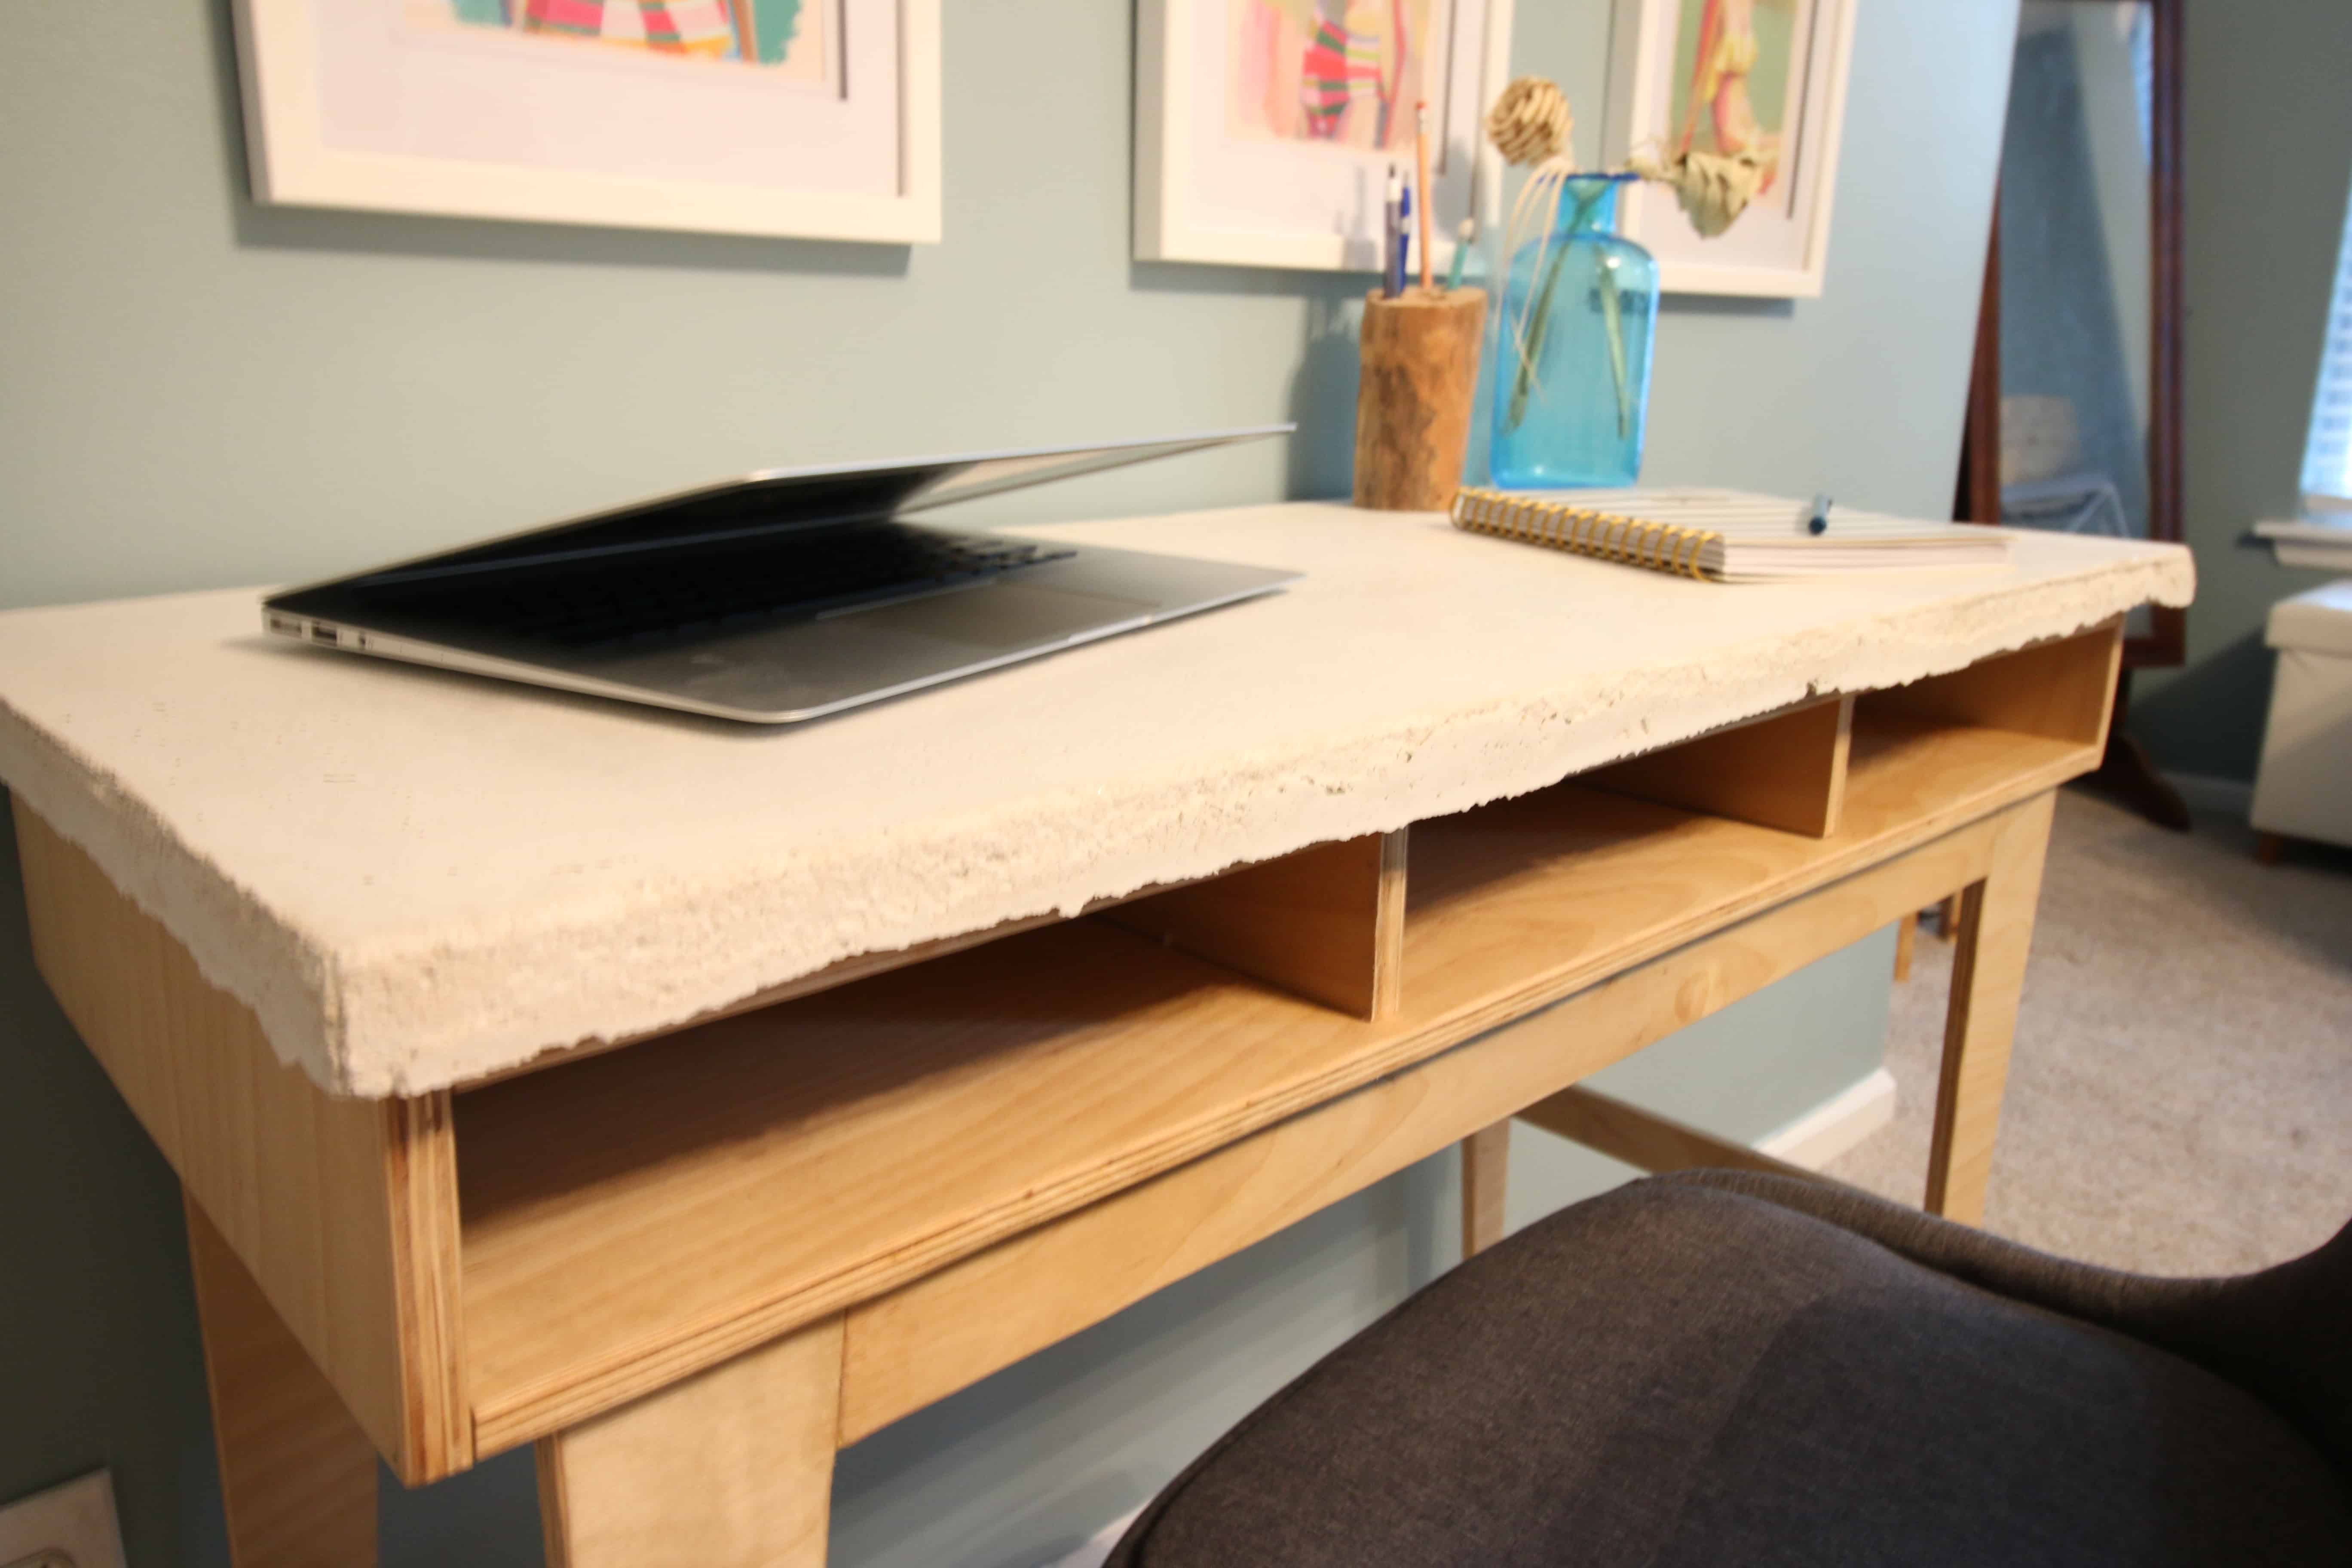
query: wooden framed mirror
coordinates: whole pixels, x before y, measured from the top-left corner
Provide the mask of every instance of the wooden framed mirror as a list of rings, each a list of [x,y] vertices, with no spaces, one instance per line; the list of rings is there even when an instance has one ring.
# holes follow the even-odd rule
[[[2180,422],[2181,0],[2023,0],[1955,510],[1962,520],[2175,542],[2182,540]],[[2101,779],[2155,819],[2186,827],[2187,809],[2118,724]],[[2179,665],[2185,657],[2185,610],[2146,605],[2127,621],[2119,721],[2131,669]]]

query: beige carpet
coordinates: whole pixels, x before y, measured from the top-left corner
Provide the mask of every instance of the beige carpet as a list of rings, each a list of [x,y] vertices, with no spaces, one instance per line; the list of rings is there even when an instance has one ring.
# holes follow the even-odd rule
[[[2055,1253],[2140,1271],[2177,1275],[2239,1272],[2285,1259],[2318,1245],[2352,1216],[2352,853],[2305,848],[2270,868],[2252,860],[2252,835],[2241,824],[2202,818],[2191,836],[2158,830],[2098,796],[2062,791],[1987,1205],[1989,1229]],[[1887,1062],[1900,1088],[1896,1121],[1829,1167],[1837,1177],[1914,1204],[1919,1197],[1953,948],[1922,931],[1911,980],[1896,987]]]

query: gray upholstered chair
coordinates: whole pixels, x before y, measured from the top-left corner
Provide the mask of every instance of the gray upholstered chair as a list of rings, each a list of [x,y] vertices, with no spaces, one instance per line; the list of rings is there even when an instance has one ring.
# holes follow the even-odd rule
[[[2206,1281],[2141,1278],[2063,1261],[1848,1190],[1782,1177],[1707,1171],[1643,1180],[1557,1215],[1467,1262],[1335,1352],[1255,1412],[1161,1493],[1112,1553],[1111,1568],[1539,1568],[1806,1565],[2352,1564],[2352,1226],[2314,1255],[2251,1276]]]

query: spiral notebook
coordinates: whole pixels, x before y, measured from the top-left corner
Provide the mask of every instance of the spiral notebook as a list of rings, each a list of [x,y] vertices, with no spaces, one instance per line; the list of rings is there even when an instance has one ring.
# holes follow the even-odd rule
[[[1807,531],[1807,502],[1714,488],[1514,492],[1466,488],[1458,493],[1451,515],[1461,529],[1715,582],[1754,583],[1834,577],[1860,572],[2000,566],[2009,560],[2009,540],[2003,531],[1980,526],[1909,520],[1839,506],[1830,510],[1827,531],[1816,535]]]

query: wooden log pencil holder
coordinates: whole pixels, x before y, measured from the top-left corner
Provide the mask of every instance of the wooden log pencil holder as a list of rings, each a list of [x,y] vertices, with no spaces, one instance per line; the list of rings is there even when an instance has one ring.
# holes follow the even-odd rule
[[[1354,466],[1354,503],[1360,508],[1392,510],[1441,510],[1449,507],[1460,485],[1466,453],[1486,301],[1483,291],[1474,288],[1445,289],[1412,287],[1392,300],[1375,292],[1368,298],[1360,341],[1361,365]]]

